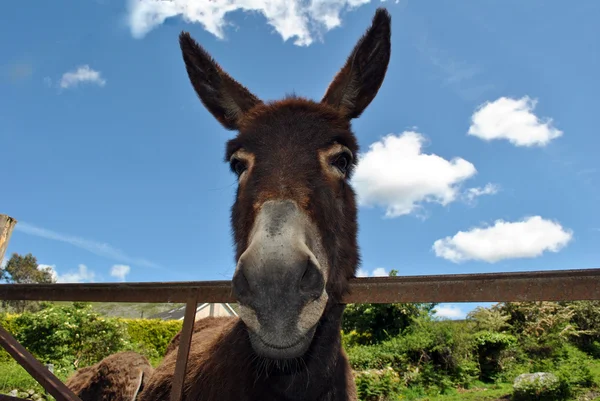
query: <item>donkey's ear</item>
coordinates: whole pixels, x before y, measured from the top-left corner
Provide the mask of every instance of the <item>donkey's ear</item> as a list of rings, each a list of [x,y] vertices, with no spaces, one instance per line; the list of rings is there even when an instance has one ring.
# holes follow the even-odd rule
[[[182,32],[179,36],[179,41],[188,76],[200,100],[212,115],[226,128],[230,130],[239,130],[239,121],[247,111],[256,105],[262,103],[259,99],[246,88],[228,75],[215,61],[206,50],[196,43],[187,32]]]
[[[376,95],[385,77],[391,54],[391,17],[385,8],[378,8],[373,18],[371,26],[359,40],[347,60],[345,65],[338,73],[329,86],[321,102],[329,104],[339,110],[346,118],[350,119],[359,117]]]

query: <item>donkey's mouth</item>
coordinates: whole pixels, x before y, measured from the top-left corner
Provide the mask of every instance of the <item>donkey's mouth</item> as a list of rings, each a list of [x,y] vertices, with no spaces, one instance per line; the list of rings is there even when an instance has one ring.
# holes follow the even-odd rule
[[[289,359],[294,359],[304,355],[312,342],[316,327],[315,327],[294,341],[279,344],[266,340],[261,336],[249,330],[249,336],[252,347],[257,354],[262,357],[276,360]]]

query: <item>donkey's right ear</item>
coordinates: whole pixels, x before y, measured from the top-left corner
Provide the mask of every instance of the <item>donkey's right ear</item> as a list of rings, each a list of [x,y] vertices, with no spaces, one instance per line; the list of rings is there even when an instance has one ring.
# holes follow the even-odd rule
[[[185,65],[190,81],[202,103],[215,118],[226,128],[230,130],[238,130],[240,121],[246,112],[262,102],[246,88],[228,75],[202,47],[195,42],[188,32],[182,32],[179,36],[179,41]]]

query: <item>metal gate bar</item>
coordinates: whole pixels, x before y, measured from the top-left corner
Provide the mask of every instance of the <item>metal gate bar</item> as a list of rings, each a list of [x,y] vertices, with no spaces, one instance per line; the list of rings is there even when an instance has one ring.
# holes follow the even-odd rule
[[[51,372],[34,357],[13,337],[0,325],[0,345],[46,390],[58,401],[82,401],[74,393]],[[18,399],[20,398],[9,397],[13,399]]]
[[[197,296],[191,296],[186,304],[184,319],[180,340],[178,348],[177,358],[170,398],[171,401],[180,401],[182,398],[188,359],[190,350],[197,307]]]
[[[434,275],[356,278],[350,280],[350,293],[344,297],[343,303],[452,302],[488,302],[600,300],[600,268],[590,269],[496,273]],[[202,282],[152,282],[130,283],[87,283],[35,284],[0,284],[0,300],[31,300],[99,302],[186,303],[194,295],[199,302],[220,303],[235,303],[230,281],[206,281]]]

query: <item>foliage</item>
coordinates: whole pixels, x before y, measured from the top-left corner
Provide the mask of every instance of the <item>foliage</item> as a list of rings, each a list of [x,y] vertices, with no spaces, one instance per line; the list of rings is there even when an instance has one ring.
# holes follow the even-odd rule
[[[47,267],[43,268],[39,266],[36,258],[30,253],[24,256],[14,253],[11,257],[4,268],[0,268],[0,279],[8,283],[23,284],[40,283],[54,283],[56,280],[51,268]],[[42,309],[48,303],[34,301],[14,300],[8,301],[2,300],[2,307],[5,309],[9,308],[19,313],[26,311],[34,311]]]
[[[342,324],[342,330],[346,333],[353,333],[345,339],[348,345],[359,344],[376,344],[389,338],[396,336],[401,333],[412,324],[414,318],[430,314],[436,305],[435,303],[406,303],[384,304],[372,304],[365,303],[361,304],[348,304],[345,309]],[[397,271],[392,269],[390,276],[397,276]]]
[[[403,336],[399,336],[383,342],[374,346],[357,346],[349,348],[348,352],[353,368],[359,370],[391,368],[400,373],[405,386],[422,386],[436,389],[439,393],[443,393],[456,385],[467,386],[477,374],[477,366],[473,359],[473,341],[464,325],[446,321],[439,322],[424,317],[417,320]]]
[[[399,375],[391,368],[386,369],[362,371],[354,375],[358,395],[360,400],[365,401],[386,401],[399,400],[398,394],[403,388]]]
[[[497,308],[489,308],[477,307],[467,315],[467,319],[473,326],[474,331],[500,332],[504,331],[510,327],[508,321],[511,317]]]
[[[118,319],[126,328],[130,342],[135,350],[146,356],[151,360],[156,360],[163,357],[167,347],[172,338],[182,329],[182,321],[165,321],[158,319]]]
[[[525,396],[532,400],[550,394],[556,400],[567,397],[572,400],[584,391],[596,388],[600,383],[600,361],[580,350],[580,340],[583,335],[595,335],[595,319],[600,312],[592,303],[533,303],[501,303],[489,308],[479,308],[468,315],[466,322],[436,321],[428,314],[412,318],[410,324],[398,335],[372,345],[364,345],[356,338],[365,334],[352,331],[343,333],[343,343],[346,348],[353,368],[359,372],[370,372],[364,375],[357,374],[357,384],[361,386],[361,399],[392,400],[401,395],[403,399],[436,399],[436,394],[467,394],[479,379],[489,383],[511,383],[519,374],[537,372],[552,373],[558,380],[548,388],[535,390],[529,389],[518,390],[515,397]],[[390,369],[398,375],[400,387],[391,386],[394,382],[378,376]]]
[[[579,335],[571,340],[581,349],[597,358],[600,358],[600,301],[580,301],[578,302],[560,302],[559,304],[564,307],[569,307],[573,312],[572,321],[579,330]]]
[[[105,357],[127,347],[128,343],[124,327],[117,321],[104,318],[92,312],[88,304],[75,303],[71,305],[55,305],[34,313],[25,313],[17,317],[14,323],[16,327],[15,338],[43,363],[53,363],[60,367],[75,367],[91,365]]]
[[[502,333],[491,331],[480,331],[474,335],[474,340],[477,352],[480,373],[479,376],[480,380],[492,383],[503,370],[507,361],[508,361],[511,355],[505,351],[516,345],[517,341],[516,337],[510,334]]]
[[[1,326],[10,333],[14,333],[17,331],[14,322],[17,315],[11,314],[5,312],[0,314],[0,326]],[[0,362],[8,361],[12,361],[12,357],[4,349],[0,347]]]
[[[159,320],[106,318],[93,311],[90,304],[76,303],[50,306],[41,311],[34,313],[14,314],[0,313],[0,324],[17,338],[24,346],[44,363],[53,363],[59,369],[70,369],[90,365],[112,353],[127,350],[134,350],[146,356],[155,364],[162,358],[170,341],[181,329],[182,321],[165,321]],[[0,362],[13,360],[9,354],[0,349]]]

